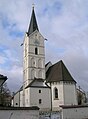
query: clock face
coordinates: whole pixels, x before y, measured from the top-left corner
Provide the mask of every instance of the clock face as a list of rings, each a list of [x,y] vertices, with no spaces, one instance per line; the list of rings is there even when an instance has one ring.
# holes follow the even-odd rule
[[[35,39],[34,43],[37,47],[40,43],[38,39]]]

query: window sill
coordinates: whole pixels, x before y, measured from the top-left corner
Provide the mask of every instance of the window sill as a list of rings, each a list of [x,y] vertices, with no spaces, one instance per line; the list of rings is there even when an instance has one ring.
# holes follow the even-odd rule
[[[59,100],[59,98],[54,98],[54,100]]]

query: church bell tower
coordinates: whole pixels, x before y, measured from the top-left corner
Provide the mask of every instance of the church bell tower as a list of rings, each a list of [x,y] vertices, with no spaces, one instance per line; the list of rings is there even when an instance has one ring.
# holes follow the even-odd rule
[[[35,14],[34,7],[32,9],[32,13],[30,23],[28,30],[25,34],[24,42],[23,45],[24,49],[23,58],[23,84],[24,88],[28,86],[32,80],[33,81],[36,77],[38,79],[42,78],[40,79],[45,79],[45,56],[44,41],[44,37],[40,34],[36,18]]]

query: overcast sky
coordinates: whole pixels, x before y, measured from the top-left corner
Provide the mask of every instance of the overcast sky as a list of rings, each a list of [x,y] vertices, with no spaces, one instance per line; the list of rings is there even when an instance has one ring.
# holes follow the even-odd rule
[[[36,0],[0,0],[0,74],[6,75],[8,78],[7,82],[8,86],[11,91],[17,91],[20,87],[22,85],[23,77],[22,71],[23,69],[22,62],[23,54],[23,49],[24,48],[19,45],[23,42],[25,32],[28,30],[28,26],[29,26],[32,8],[32,5],[34,2],[35,6],[35,11],[38,24],[39,28],[40,31],[43,36],[49,40],[45,42],[46,64],[49,60],[53,63],[59,62],[57,61],[62,60],[72,75],[75,80],[77,81],[77,85],[80,85],[83,90],[88,91],[88,0]]]

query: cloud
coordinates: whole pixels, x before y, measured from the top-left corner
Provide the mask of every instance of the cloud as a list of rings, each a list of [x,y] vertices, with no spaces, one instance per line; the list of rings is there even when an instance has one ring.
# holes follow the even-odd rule
[[[63,59],[64,61],[67,65],[66,65],[71,72],[71,73],[75,79],[78,83],[78,85],[81,85],[83,89],[87,91],[88,83],[87,79],[88,67],[87,63],[88,57],[88,53],[87,55],[88,50],[87,46],[88,42],[88,19],[88,15],[87,11],[88,1],[82,2],[83,1],[74,0],[70,1],[69,0],[61,2],[63,3],[61,12],[63,13],[57,15],[57,16],[52,17],[49,24],[50,24],[50,26],[46,32],[47,35],[49,39],[48,43],[47,43],[45,44],[49,46],[49,48],[46,46],[47,48],[46,52],[47,54],[47,58],[49,61],[49,57],[54,62],[58,61],[59,59]],[[49,30],[50,27],[50,32]],[[62,49],[61,51],[59,50]]]
[[[20,67],[16,65],[14,65],[11,69],[11,66],[9,70],[7,69],[0,69],[0,73],[1,73],[6,76],[7,76],[8,79],[7,80],[8,87],[11,91],[12,92],[17,91],[19,88],[20,90],[20,88],[22,85],[23,78],[22,75],[22,67]]]
[[[23,83],[22,82],[22,56],[23,50],[21,46],[20,48],[20,45],[23,41],[25,32],[27,31],[29,23],[30,20],[32,3],[35,3],[35,11],[40,31],[44,37],[48,39],[45,44],[46,56],[46,63],[50,60],[54,63],[62,59],[65,63],[72,75],[78,83],[78,85],[81,85],[84,90],[88,91],[88,80],[87,82],[88,75],[87,77],[88,71],[88,67],[87,63],[88,59],[88,45],[87,47],[88,41],[88,11],[88,1],[86,0],[55,0],[51,2],[51,0],[40,1],[30,0],[17,0],[19,1],[13,0],[2,0],[4,1],[0,1],[0,73],[5,74],[8,76],[8,84],[12,91],[13,90],[19,88],[19,84]]]
[[[69,50],[67,54],[66,52],[63,58],[66,65],[74,78],[77,82],[78,84],[76,85],[81,85],[83,89],[85,89],[87,92],[88,83],[87,79],[88,67],[87,63],[88,59],[88,57],[85,56],[85,54],[82,49],[78,49],[74,50],[73,51],[71,50],[72,51]]]
[[[7,59],[5,57],[1,56],[0,57],[0,64],[4,64]]]

